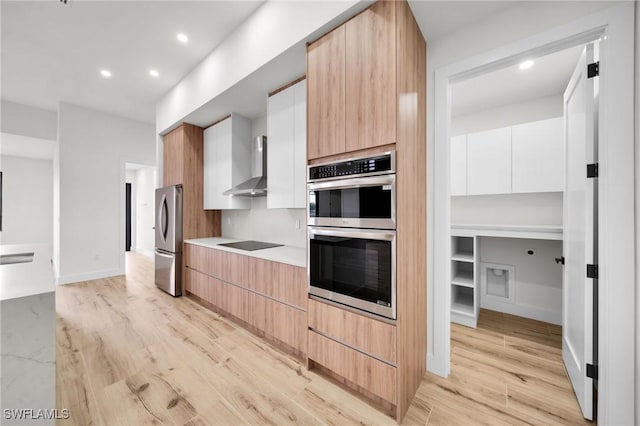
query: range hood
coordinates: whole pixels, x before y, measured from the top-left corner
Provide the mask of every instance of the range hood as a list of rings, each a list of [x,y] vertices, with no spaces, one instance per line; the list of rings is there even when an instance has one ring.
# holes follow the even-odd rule
[[[252,141],[252,150],[251,154],[252,162],[252,178],[239,184],[228,190],[223,192],[223,195],[251,197],[267,196],[267,180],[266,176],[267,168],[267,140],[266,136],[257,136]]]

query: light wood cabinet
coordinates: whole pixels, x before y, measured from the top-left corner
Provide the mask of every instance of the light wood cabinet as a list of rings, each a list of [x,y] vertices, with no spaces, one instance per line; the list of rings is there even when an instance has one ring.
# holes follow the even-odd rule
[[[211,126],[204,130],[204,144],[203,161],[204,165],[203,204],[204,209],[222,210],[227,209],[248,209],[251,205],[250,198],[223,195],[223,192],[251,178],[251,120],[237,114],[231,114],[231,116]]]
[[[396,326],[385,322],[367,317],[324,303],[310,299],[308,307],[308,318],[309,328],[317,331],[342,343],[360,350],[373,356],[391,363],[396,363]]]
[[[365,389],[369,392],[393,404],[397,402],[396,388],[397,384],[397,372],[396,368],[312,331],[310,331],[308,337],[308,357],[314,361],[331,370],[355,384]]]
[[[467,195],[467,139],[466,135],[463,135],[450,138],[450,152],[451,160],[450,164],[451,188],[451,196],[462,195]]]
[[[564,140],[563,136],[564,128],[564,121],[562,117],[550,119],[517,125],[512,127],[512,192],[517,193],[542,192],[564,191]]]
[[[309,357],[313,365],[320,365],[341,377],[344,384],[366,395],[371,393],[393,405],[396,419],[401,422],[424,375],[426,354],[426,291],[423,284],[426,278],[424,259],[426,255],[426,124],[426,43],[406,1],[380,1],[310,45],[307,58],[308,146],[307,157],[310,165],[361,155],[370,155],[388,150],[396,151],[396,191],[397,240],[396,297],[398,317],[395,323],[395,367],[376,358],[387,359],[393,354],[364,355],[361,345],[370,345],[370,351],[379,351],[376,341],[360,341],[351,334],[353,325],[345,323],[344,328],[326,325],[325,333],[334,333],[335,340],[309,330]],[[314,324],[319,327],[325,321],[316,318]],[[347,346],[342,339],[355,339]]]
[[[511,128],[507,127],[480,132],[467,134],[467,195],[488,194],[505,194],[511,192]]]
[[[266,334],[288,345],[303,353],[306,353],[307,327],[307,321],[306,312],[252,292],[249,292],[249,324],[262,331]]]
[[[346,151],[350,152],[396,142],[396,5],[391,1],[380,1],[345,23],[346,41],[346,104],[345,108],[346,138]]]
[[[267,194],[267,208],[306,208],[306,202],[306,105],[306,80],[302,80],[268,97],[267,124],[268,147],[267,154],[268,159],[267,176],[268,189]]]
[[[185,247],[185,290],[213,305],[217,308],[249,324],[269,337],[277,340],[294,349],[300,354],[306,354],[307,338],[307,296],[306,269],[299,267],[187,243]]]
[[[307,150],[307,158],[312,159],[341,153],[345,151],[345,29],[344,25],[337,28],[308,46],[307,55],[307,97],[308,101],[307,114],[307,127],[308,131]]]
[[[206,211],[202,208],[203,204],[203,166],[202,162],[203,150],[203,128],[185,123],[163,136],[163,185],[167,186],[179,184],[183,185],[183,217],[182,230],[184,239],[215,236],[219,236],[221,228],[220,211]]]

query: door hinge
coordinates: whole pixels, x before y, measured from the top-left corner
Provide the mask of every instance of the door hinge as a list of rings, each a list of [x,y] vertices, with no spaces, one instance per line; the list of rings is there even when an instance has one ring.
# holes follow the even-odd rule
[[[588,78],[591,78],[599,76],[599,61],[587,65],[589,66],[588,67],[588,74],[587,72]]]
[[[596,279],[598,278],[598,265],[591,264],[587,264],[587,278],[591,278]]]
[[[599,163],[595,163],[591,164],[587,164],[587,178],[597,178],[599,174]]]
[[[595,365],[587,363],[586,366],[586,376],[594,380],[598,380],[598,369],[597,365]]]

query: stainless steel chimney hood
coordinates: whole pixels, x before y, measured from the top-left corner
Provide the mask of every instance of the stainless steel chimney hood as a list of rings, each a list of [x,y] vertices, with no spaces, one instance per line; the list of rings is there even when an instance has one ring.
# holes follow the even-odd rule
[[[252,178],[237,185],[223,193],[223,195],[236,196],[252,197],[267,196],[267,180],[266,176],[267,170],[267,140],[266,136],[257,136],[252,141]]]

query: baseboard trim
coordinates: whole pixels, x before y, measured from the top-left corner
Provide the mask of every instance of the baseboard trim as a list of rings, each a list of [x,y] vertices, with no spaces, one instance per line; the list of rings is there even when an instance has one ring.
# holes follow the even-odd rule
[[[484,300],[481,303],[481,308],[505,313],[554,324],[558,325],[562,325],[562,311],[554,311],[542,308],[532,306],[507,303],[502,303]]]
[[[123,275],[126,273],[119,269],[110,269],[108,270],[104,270],[85,273],[60,276],[56,278],[56,284],[59,285],[71,284],[80,282],[93,280]]]
[[[142,248],[136,248],[135,250],[131,249],[137,253],[153,259],[154,257],[154,252],[153,250],[149,250]]]

